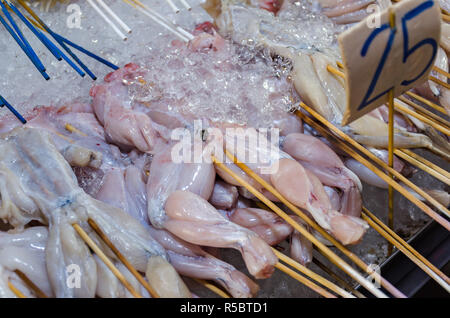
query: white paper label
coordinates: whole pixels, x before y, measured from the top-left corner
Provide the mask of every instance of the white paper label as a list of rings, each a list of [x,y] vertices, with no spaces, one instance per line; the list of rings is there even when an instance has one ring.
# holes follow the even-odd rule
[[[394,97],[398,96],[413,87],[427,80],[429,73],[432,69],[439,45],[441,21],[439,2],[431,0],[404,0],[379,13],[376,20],[381,23],[375,28],[371,22],[375,20],[373,14],[339,36],[339,43],[342,53],[346,76],[347,109],[344,115],[343,125],[348,124],[381,105],[388,102],[388,91],[394,88]],[[389,21],[389,10],[395,14],[395,27],[391,29]]]

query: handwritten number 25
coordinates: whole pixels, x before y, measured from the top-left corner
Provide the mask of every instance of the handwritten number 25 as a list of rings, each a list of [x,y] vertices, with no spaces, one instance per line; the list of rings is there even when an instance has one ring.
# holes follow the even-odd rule
[[[402,18],[403,40],[403,63],[406,63],[410,55],[424,46],[429,45],[432,47],[433,53],[429,61],[422,71],[418,75],[411,79],[403,80],[401,83],[404,87],[412,83],[422,76],[430,66],[434,59],[437,53],[437,44],[435,40],[431,38],[426,38],[411,48],[409,48],[409,39],[407,23],[408,21],[413,19],[426,10],[433,7],[435,1],[429,0],[422,3],[415,8],[406,13]],[[388,56],[393,44],[396,31],[395,27],[393,30],[387,23],[382,25],[371,33],[364,44],[361,52],[361,56],[366,56],[368,50],[374,39],[380,34],[386,30],[390,30],[390,34],[384,51],[368,89],[358,109],[360,110],[388,92],[388,91],[394,87],[391,87],[371,98],[371,96],[375,88]]]

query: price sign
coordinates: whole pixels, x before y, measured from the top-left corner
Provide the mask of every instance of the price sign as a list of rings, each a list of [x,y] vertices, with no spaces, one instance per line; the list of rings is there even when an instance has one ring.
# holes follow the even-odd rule
[[[429,73],[432,68],[438,49],[441,23],[439,2],[432,0],[404,0],[379,13],[375,13],[340,35],[338,40],[343,56],[343,61],[346,72],[347,107],[342,124],[345,125],[355,120],[379,106],[388,102],[388,91],[393,89],[394,97],[427,80]],[[390,23],[390,14],[393,14],[393,24]]]

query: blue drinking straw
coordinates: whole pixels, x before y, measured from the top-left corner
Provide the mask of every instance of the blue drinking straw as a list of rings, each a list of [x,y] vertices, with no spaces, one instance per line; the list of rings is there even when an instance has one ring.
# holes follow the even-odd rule
[[[0,107],[2,107],[6,106],[20,121],[24,124],[28,123],[27,122],[23,116],[12,106],[0,95]]]

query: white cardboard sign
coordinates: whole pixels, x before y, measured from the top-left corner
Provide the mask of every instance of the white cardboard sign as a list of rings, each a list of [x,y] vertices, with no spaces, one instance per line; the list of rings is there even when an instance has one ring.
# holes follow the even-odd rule
[[[439,2],[432,0],[404,0],[379,13],[379,20],[373,14],[340,35],[338,39],[342,53],[346,76],[347,107],[342,124],[345,125],[355,120],[379,106],[388,102],[388,91],[394,88],[394,98],[416,85],[426,81],[433,65],[439,44],[441,22]],[[389,9],[395,14],[395,27],[391,29],[389,21]],[[381,22],[377,27],[372,26],[374,20]]]

